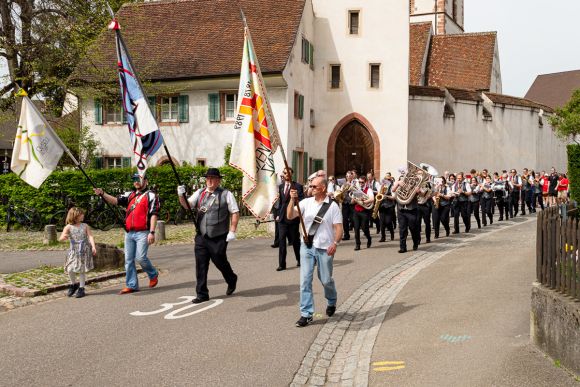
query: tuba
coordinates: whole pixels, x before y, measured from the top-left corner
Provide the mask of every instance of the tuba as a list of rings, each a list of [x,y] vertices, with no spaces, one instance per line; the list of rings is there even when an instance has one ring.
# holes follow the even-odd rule
[[[431,184],[429,184],[430,178],[425,182],[424,182],[421,188],[425,188],[426,192],[419,195],[418,198],[418,204],[422,205],[428,202],[433,192]],[[438,175],[438,171],[432,166],[426,163],[420,163],[420,167],[430,175],[434,177]]]
[[[425,170],[409,161],[408,162],[408,170],[396,190],[396,199],[399,204],[404,206],[410,204],[414,199],[422,188],[425,188],[430,179],[430,174]]]
[[[352,201],[355,202],[360,201],[359,205],[368,210],[372,209],[375,203],[371,203],[365,204],[362,202],[369,200],[369,197],[361,190],[355,187],[351,186],[350,189],[349,195]]]

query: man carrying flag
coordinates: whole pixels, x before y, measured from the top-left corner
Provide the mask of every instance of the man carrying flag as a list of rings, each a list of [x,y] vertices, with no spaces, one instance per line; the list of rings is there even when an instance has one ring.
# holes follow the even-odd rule
[[[24,90],[20,89],[17,96],[23,96],[22,105],[20,118],[15,139],[11,163],[11,170],[27,183],[36,188],[38,188],[55,169],[64,151],[64,146],[54,131],[40,112],[29,98]]]

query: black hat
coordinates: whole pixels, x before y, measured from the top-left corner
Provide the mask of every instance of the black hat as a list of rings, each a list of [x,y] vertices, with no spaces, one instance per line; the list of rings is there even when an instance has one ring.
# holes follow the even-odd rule
[[[209,168],[204,176],[205,177],[215,177],[222,178],[219,169],[215,168]]]
[[[140,180],[138,181],[145,180],[147,179],[147,177],[146,173],[144,174],[142,178],[141,177],[138,173],[134,173],[131,177],[131,179],[134,181],[138,179]]]

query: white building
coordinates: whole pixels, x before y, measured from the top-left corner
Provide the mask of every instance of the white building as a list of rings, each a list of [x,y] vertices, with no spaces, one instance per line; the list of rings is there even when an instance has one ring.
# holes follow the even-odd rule
[[[437,0],[437,10],[433,0],[404,2],[377,0],[297,0],[286,2],[241,0],[252,34],[281,138],[299,181],[316,169],[327,169],[330,174],[342,175],[347,169],[372,170],[380,174],[406,164],[406,160],[430,163],[441,169],[487,168],[492,169],[565,167],[565,151],[562,144],[555,140],[547,121],[540,127],[540,115],[549,112],[549,108],[526,100],[501,96],[501,75],[496,33],[463,34],[463,0]],[[228,0],[162,0],[157,2],[127,4],[117,13],[123,34],[140,76],[147,80],[146,89],[174,161],[217,166],[224,164],[224,150],[232,138],[244,30],[236,3]],[[103,167],[109,167],[131,164],[129,139],[118,102],[103,103],[100,86],[116,80],[113,33],[109,31],[101,36],[96,46],[73,76],[80,101],[83,125],[88,125],[103,145]],[[166,163],[168,157],[161,151],[153,157],[152,164]],[[408,25],[410,20],[431,21]],[[457,55],[470,50],[471,55]]]

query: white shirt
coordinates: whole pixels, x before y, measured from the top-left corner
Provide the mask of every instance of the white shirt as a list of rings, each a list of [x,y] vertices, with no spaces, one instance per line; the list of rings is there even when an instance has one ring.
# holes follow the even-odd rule
[[[313,246],[318,249],[327,249],[335,241],[334,224],[342,224],[342,216],[340,208],[335,202],[331,202],[329,198],[325,197],[324,202],[330,202],[330,206],[323,218],[313,239]],[[322,205],[322,202],[317,203],[314,197],[302,199],[299,204],[307,231],[309,230]]]
[[[228,205],[228,209],[231,214],[239,212],[239,208],[235,199],[231,191],[227,190],[224,190],[224,194],[222,194],[222,199],[225,193],[225,198]],[[202,188],[197,190],[188,200],[191,208],[194,209],[194,207],[197,203],[198,198],[201,193],[206,188]],[[208,198],[205,202],[213,204],[213,200],[217,200],[217,196],[213,193],[208,193],[204,196]]]

